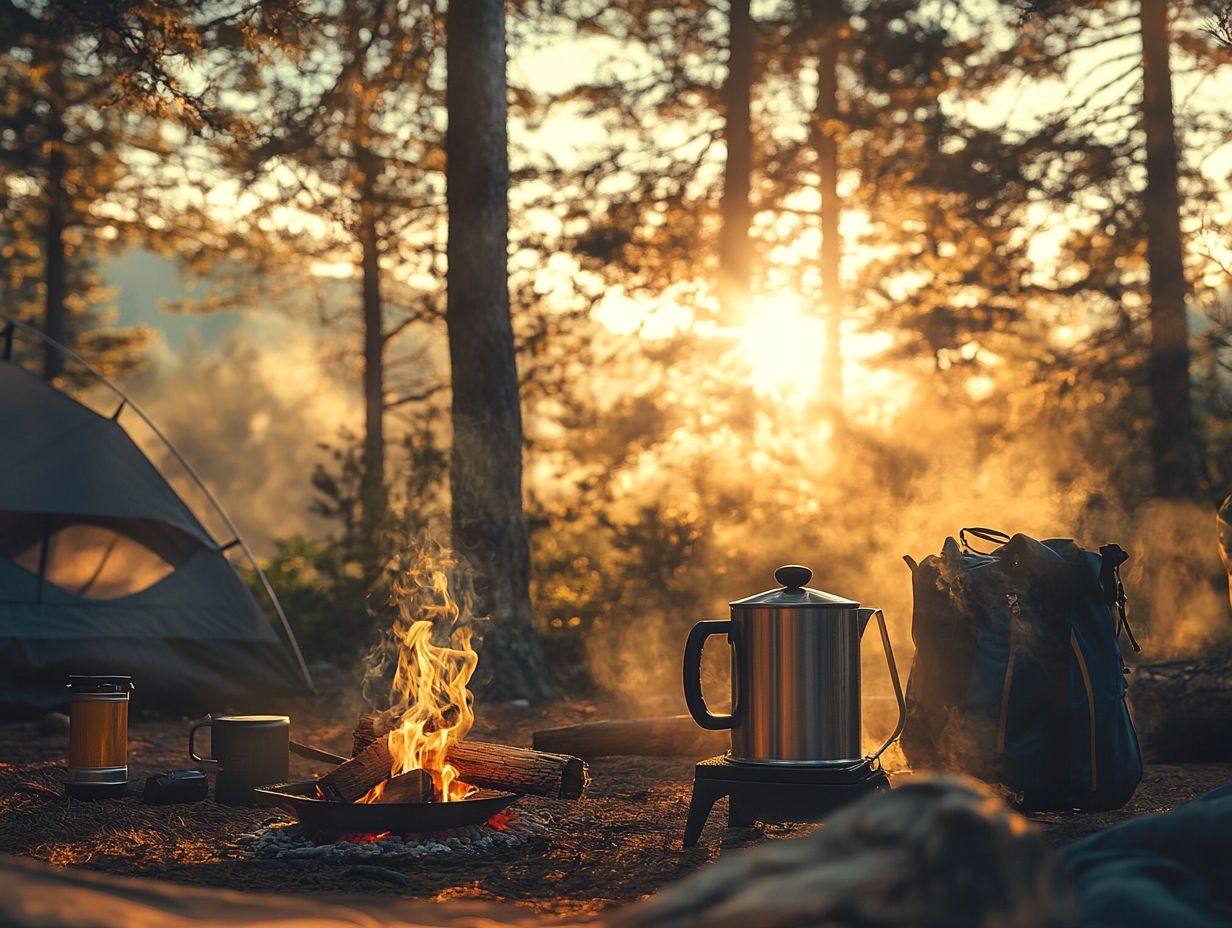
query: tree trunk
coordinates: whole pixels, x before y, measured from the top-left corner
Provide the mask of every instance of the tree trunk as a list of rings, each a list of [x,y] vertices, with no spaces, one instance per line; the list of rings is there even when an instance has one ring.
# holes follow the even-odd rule
[[[383,425],[384,407],[384,359],[385,343],[379,257],[379,243],[373,199],[375,191],[374,159],[361,147],[358,162],[362,176],[360,187],[361,192],[359,237],[361,252],[363,329],[363,385],[365,409],[365,425],[360,493],[363,512],[363,540],[372,553],[376,551],[387,508],[385,476],[385,442]]]
[[[750,101],[754,69],[754,40],[749,0],[731,0],[729,31],[728,72],[721,91],[725,119],[724,130],[726,157],[720,208],[718,295],[722,322],[727,325],[739,324],[747,318],[747,305],[750,294],[752,259],[748,234],[751,220],[750,187],[752,152]]]
[[[830,0],[816,11],[820,21],[817,74],[818,92],[814,116],[816,131],[819,178],[821,243],[820,264],[825,321],[825,347],[822,362],[822,383],[823,402],[838,416],[842,408],[843,390],[841,327],[844,311],[844,295],[840,278],[841,246],[839,227],[841,205],[838,192],[838,82],[839,30],[844,14],[840,0]]]
[[[507,271],[508,189],[504,8],[502,0],[471,0],[449,3],[446,16],[448,125],[447,132],[448,267],[446,316],[451,362],[453,440],[450,473],[453,547],[477,569],[477,589],[492,620],[484,633],[477,683],[487,696],[541,698],[557,693],[534,627],[529,595],[530,560],[528,530],[522,504],[522,431],[515,350],[509,307]]]
[[[67,336],[65,299],[67,292],[67,268],[65,234],[68,221],[65,184],[67,165],[65,146],[64,110],[66,99],[62,54],[56,48],[53,52],[55,60],[49,76],[49,113],[47,117],[47,161],[45,186],[46,206],[44,245],[44,272],[45,296],[43,330],[47,337],[65,345]],[[50,382],[62,373],[64,359],[58,350],[49,345],[44,350],[43,375]]]
[[[1191,498],[1196,491],[1193,457],[1194,442],[1189,387],[1189,353],[1178,183],[1178,154],[1173,117],[1167,0],[1141,0],[1141,26],[1144,88],[1141,119],[1146,137],[1147,186],[1142,199],[1147,235],[1151,331],[1150,354],[1150,381],[1153,415],[1152,441],[1156,497]]]

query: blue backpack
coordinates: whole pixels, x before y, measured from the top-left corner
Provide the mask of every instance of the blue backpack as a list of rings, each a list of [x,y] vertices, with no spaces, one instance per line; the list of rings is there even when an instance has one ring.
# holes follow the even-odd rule
[[[959,532],[962,545],[948,537],[940,554],[919,562],[905,558],[912,571],[914,603],[912,634],[916,649],[907,689],[907,714],[901,745],[912,767],[952,767],[1010,789],[1024,810],[1114,809],[1128,802],[1142,776],[1142,758],[1126,701],[1127,673],[1118,642],[1121,629],[1138,651],[1125,616],[1125,596],[1118,569],[1129,556],[1117,545],[1104,545],[1096,555],[1065,539],[1040,540],[972,527]],[[986,554],[973,549],[968,535],[997,546]]]

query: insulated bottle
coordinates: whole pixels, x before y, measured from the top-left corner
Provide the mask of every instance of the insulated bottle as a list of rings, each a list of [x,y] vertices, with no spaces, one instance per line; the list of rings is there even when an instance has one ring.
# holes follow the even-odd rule
[[[123,795],[128,783],[127,741],[129,696],[133,686],[130,676],[93,676],[75,675],[69,677],[70,703],[70,726],[68,772],[65,788],[67,796],[80,799],[110,798]]]

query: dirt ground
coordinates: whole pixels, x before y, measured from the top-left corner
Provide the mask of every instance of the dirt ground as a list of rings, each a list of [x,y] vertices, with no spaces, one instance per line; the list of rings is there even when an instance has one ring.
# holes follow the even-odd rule
[[[508,901],[543,913],[583,916],[640,898],[733,849],[800,833],[817,825],[773,825],[726,830],[724,802],[716,806],[698,847],[683,851],[680,841],[690,794],[691,760],[635,757],[598,760],[591,765],[592,785],[583,801],[567,802],[524,797],[515,807],[549,813],[554,825],[546,840],[475,860],[433,859],[361,866],[307,860],[280,861],[248,859],[232,839],[264,823],[287,818],[279,810],[220,806],[211,801],[162,807],[142,805],[137,793],[149,773],[192,766],[186,755],[187,721],[139,720],[130,725],[130,797],[104,802],[73,802],[62,796],[67,735],[42,735],[34,723],[0,725],[0,851],[69,866],[239,889],[302,893],[356,892],[440,900],[464,897]],[[1051,843],[1060,844],[1137,814],[1167,810],[1232,779],[1232,764],[1150,766],[1131,805],[1112,813],[1033,816]],[[538,711],[502,706],[484,708],[471,737],[530,746],[533,730],[607,716],[610,708],[567,701]],[[348,754],[354,714],[319,703],[292,713],[292,737],[329,750]],[[291,778],[305,779],[326,768],[293,757]]]

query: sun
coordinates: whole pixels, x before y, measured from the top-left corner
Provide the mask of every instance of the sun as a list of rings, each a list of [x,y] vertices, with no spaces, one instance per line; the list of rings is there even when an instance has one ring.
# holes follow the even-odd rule
[[[756,393],[795,403],[804,403],[816,398],[821,380],[825,336],[823,319],[804,310],[799,295],[786,293],[769,297],[759,297],[752,303],[747,324],[738,332],[738,347],[749,367],[750,383]]]

